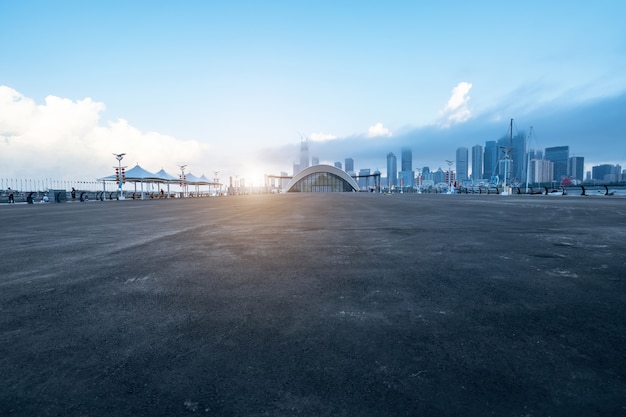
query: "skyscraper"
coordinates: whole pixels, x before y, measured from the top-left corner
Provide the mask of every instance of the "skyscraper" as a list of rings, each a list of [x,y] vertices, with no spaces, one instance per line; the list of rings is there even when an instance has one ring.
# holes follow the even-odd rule
[[[456,166],[457,172],[456,176],[457,180],[462,181],[468,179],[468,149],[464,147],[459,147],[456,151]]]
[[[413,187],[414,183],[414,175],[412,167],[412,150],[407,147],[403,147],[401,151],[401,171],[399,174],[399,179],[398,181],[402,187]]]
[[[485,145],[484,158],[484,176],[489,179],[493,176],[497,174],[498,148],[497,141],[487,141]]]
[[[576,157],[574,156],[569,158],[568,165],[568,176],[571,178],[582,182],[584,178],[584,157]]]
[[[300,155],[300,159],[299,170],[303,170],[308,167],[309,167],[309,161],[308,144],[308,140],[305,138],[301,140]]]
[[[412,150],[407,147],[403,147],[401,153],[401,171],[412,171]]]
[[[369,187],[370,183],[370,169],[360,169],[359,172],[358,184],[361,189],[366,189]]]
[[[354,171],[354,162],[353,158],[346,158],[345,161],[345,171],[348,173],[353,173]]]
[[[390,188],[397,185],[397,159],[394,153],[390,152],[387,155],[387,186]]]
[[[545,149],[544,159],[551,161],[554,165],[553,180],[560,183],[562,179],[566,177],[568,172],[569,146],[559,146]]]
[[[554,172],[553,164],[551,161],[539,159],[530,159],[529,180],[529,184],[544,184],[552,182],[553,178],[553,170]]]
[[[474,180],[478,180],[483,178],[483,147],[480,145],[476,145],[472,147],[472,169],[471,178]]]

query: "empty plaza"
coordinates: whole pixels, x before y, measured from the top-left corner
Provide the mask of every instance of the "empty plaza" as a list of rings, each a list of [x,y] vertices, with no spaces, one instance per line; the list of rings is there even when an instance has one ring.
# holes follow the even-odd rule
[[[163,416],[184,415],[281,416],[489,415],[512,416],[626,415],[626,199],[594,196],[388,195],[369,193],[290,194],[206,198],[6,205],[0,206],[2,264],[0,277],[0,416]]]

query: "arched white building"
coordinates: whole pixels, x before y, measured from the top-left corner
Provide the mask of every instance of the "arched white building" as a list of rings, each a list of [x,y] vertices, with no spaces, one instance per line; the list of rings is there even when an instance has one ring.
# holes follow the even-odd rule
[[[306,168],[296,174],[287,185],[285,189],[286,192],[350,192],[360,190],[357,182],[344,171],[333,166],[323,165],[314,165]]]

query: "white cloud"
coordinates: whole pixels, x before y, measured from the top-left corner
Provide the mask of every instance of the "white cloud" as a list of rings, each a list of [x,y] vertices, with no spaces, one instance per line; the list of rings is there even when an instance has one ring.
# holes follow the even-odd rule
[[[377,137],[381,136],[390,137],[392,136],[392,132],[388,129],[383,126],[380,122],[374,125],[369,127],[368,132],[368,137]]]
[[[46,97],[44,104],[38,105],[33,100],[6,86],[0,86],[0,178],[47,178],[85,180],[90,181],[113,173],[113,167],[117,162],[111,153],[126,152],[123,162],[131,168],[137,163],[149,171],[158,171],[163,167],[172,174],[176,173],[177,163],[182,162],[188,165],[188,170],[199,176],[205,171],[209,172],[205,165],[210,149],[208,145],[191,140],[183,140],[153,132],[143,132],[121,119],[101,125],[99,119],[106,106],[89,98],[77,101],[51,96]]]
[[[319,142],[323,142],[335,139],[338,137],[336,136],[331,134],[323,133],[319,132],[321,133],[312,133],[309,138],[313,141]]]
[[[447,127],[451,126],[452,124],[465,122],[471,118],[471,113],[468,107],[468,104],[470,99],[469,92],[472,88],[472,84],[467,82],[461,82],[453,88],[451,96],[441,114],[441,118],[440,125]]]

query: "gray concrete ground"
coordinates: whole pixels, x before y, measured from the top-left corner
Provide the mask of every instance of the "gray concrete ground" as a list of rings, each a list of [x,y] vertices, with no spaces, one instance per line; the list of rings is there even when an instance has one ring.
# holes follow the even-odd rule
[[[519,416],[626,415],[626,198],[471,195],[392,195],[351,193],[271,195],[197,199],[0,206],[2,265],[0,283],[0,416],[166,416],[189,415],[258,416],[349,416],[482,415]]]

